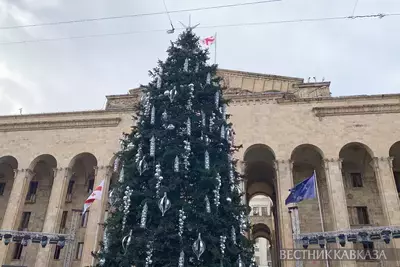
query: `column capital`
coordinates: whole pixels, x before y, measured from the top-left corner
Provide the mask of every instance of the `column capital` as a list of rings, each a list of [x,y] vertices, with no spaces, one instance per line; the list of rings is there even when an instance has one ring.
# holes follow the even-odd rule
[[[337,163],[340,170],[342,169],[342,167],[343,159],[341,158],[324,158],[322,163],[325,170],[328,169],[329,169],[329,164],[332,163]]]
[[[30,169],[25,169],[20,171],[24,171],[25,173],[25,178],[29,180],[33,178],[36,173],[32,170]]]

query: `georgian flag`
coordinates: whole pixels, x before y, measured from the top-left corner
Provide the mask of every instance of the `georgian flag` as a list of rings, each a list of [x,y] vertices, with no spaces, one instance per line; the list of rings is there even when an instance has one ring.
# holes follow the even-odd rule
[[[104,186],[104,179],[94,190],[87,199],[84,203],[84,209],[82,215],[84,215],[87,210],[96,199],[101,200],[102,195]]]
[[[209,36],[211,37],[207,37],[201,40],[201,43],[206,46],[212,46],[210,45],[214,44],[215,40],[216,40],[215,36]]]

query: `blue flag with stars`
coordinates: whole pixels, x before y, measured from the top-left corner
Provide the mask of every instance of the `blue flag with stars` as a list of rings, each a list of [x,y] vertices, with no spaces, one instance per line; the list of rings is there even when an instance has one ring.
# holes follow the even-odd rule
[[[298,203],[306,199],[312,199],[316,198],[316,176],[315,171],[312,176],[306,179],[300,183],[290,190],[290,194],[286,200],[284,205],[287,205],[291,203]]]

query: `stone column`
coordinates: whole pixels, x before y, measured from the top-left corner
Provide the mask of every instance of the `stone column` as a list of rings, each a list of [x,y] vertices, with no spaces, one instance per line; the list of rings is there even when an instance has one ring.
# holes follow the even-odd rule
[[[101,239],[100,235],[103,222],[106,205],[108,198],[108,193],[110,180],[112,173],[113,168],[110,166],[102,166],[100,167],[95,167],[96,171],[95,183],[94,187],[98,186],[104,179],[104,186],[101,200],[95,200],[89,209],[90,211],[87,224],[85,235],[83,252],[81,264],[82,267],[89,266],[94,266],[95,260],[91,254],[91,252],[97,252]]]
[[[63,211],[63,207],[65,202],[66,192],[68,185],[69,178],[70,178],[72,173],[70,168],[54,168],[53,171],[54,175],[52,188],[48,206],[46,213],[44,224],[42,232],[47,233],[57,233],[59,225],[60,225],[61,215]],[[51,258],[51,254],[53,246],[47,246],[44,248],[39,249],[36,260],[35,267],[49,266]]]
[[[285,205],[285,201],[289,194],[289,189],[293,188],[293,183],[292,172],[293,162],[290,160],[276,160],[274,165],[276,172],[276,178],[277,210],[277,216],[279,229],[275,230],[280,232],[277,240],[280,240],[280,246],[276,248],[277,252],[281,249],[291,249],[294,247],[293,238],[293,234],[290,215],[288,211],[288,207]],[[290,267],[294,266],[295,262],[293,261],[283,261],[281,262],[278,258],[278,264],[283,267]]]
[[[18,220],[21,216],[22,210],[24,205],[27,192],[29,184],[35,173],[29,169],[24,169],[22,170],[14,170],[14,180],[12,190],[10,195],[1,229],[4,230],[14,230],[17,226]],[[10,246],[0,245],[0,265],[5,264],[7,253]]]
[[[372,163],[374,168],[383,212],[385,218],[388,226],[400,226],[400,205],[399,196],[396,187],[393,171],[393,157],[374,157]],[[400,249],[400,240],[394,238],[391,243],[394,248]],[[397,259],[397,266],[400,266],[400,255],[396,255]]]
[[[326,175],[328,193],[331,212],[331,218],[333,222],[333,231],[341,230],[345,230],[350,229],[350,224],[348,211],[347,206],[346,195],[343,181],[342,170],[342,159],[324,159],[323,165]],[[357,266],[355,261],[347,261],[345,262],[338,261],[334,262],[330,262],[332,266],[347,266],[351,267],[353,266]],[[346,243],[346,248],[351,249],[354,247],[352,243]],[[338,248],[341,246],[337,243],[334,247]]]

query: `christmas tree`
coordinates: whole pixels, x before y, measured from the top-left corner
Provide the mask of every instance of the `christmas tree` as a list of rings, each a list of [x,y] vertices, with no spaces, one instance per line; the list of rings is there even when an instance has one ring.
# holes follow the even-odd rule
[[[112,189],[109,201],[113,211],[106,222],[104,241],[98,254],[99,266],[116,267],[190,267],[242,267],[253,266],[253,243],[247,239],[249,207],[242,203],[240,189],[240,176],[235,169],[236,162],[231,156],[239,147],[234,145],[232,125],[227,120],[226,108],[228,103],[222,96],[221,79],[216,76],[217,65],[207,65],[208,51],[201,48],[198,37],[188,28],[168,50],[168,56],[165,62],[159,61],[158,66],[150,74],[152,81],[147,86],[143,86],[143,94],[137,107],[136,124],[122,142],[122,149],[118,156],[122,165],[119,181]]]

